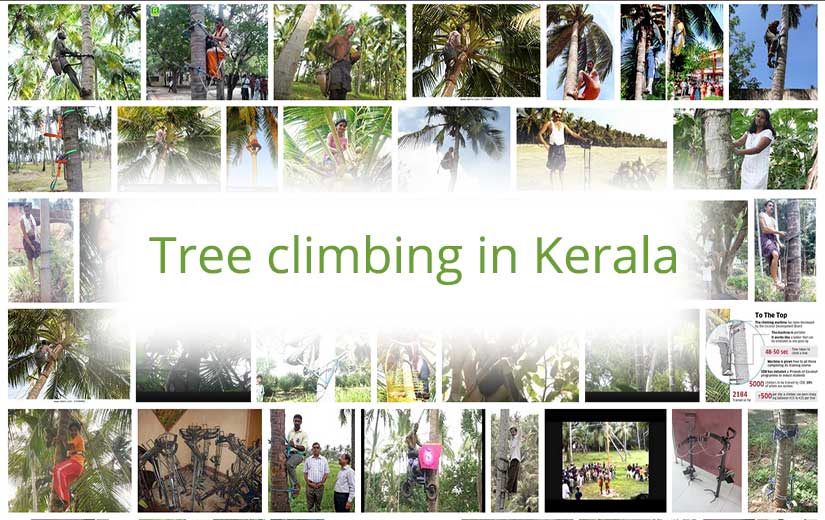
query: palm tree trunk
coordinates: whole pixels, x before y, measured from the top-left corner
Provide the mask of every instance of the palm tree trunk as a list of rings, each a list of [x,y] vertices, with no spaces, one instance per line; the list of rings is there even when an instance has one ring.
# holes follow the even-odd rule
[[[572,422],[568,422],[568,442],[566,448],[567,448],[566,453],[566,460],[567,464],[572,463],[573,454],[572,456],[573,451],[572,444],[573,437],[573,433]]]
[[[287,488],[290,487],[287,480],[286,467],[286,458],[285,447],[283,442],[283,436],[285,432],[285,410],[281,409],[274,409],[270,411],[270,422],[272,439],[270,451],[271,471],[270,508],[271,512],[291,512]]]
[[[794,438],[783,437],[777,441],[776,450],[775,484],[774,495],[774,506],[783,510],[787,508],[786,502],[788,493],[789,483],[789,477],[792,461]],[[794,427],[796,423],[795,410],[780,410],[777,419],[779,429],[785,431]]]
[[[318,4],[306,4],[304,10],[293,31],[275,63],[273,79],[273,93],[274,99],[289,99],[292,94],[292,88],[299,61],[303,51],[308,32],[313,24],[319,8]]]
[[[667,39],[665,47],[666,57],[665,56],[666,70],[666,77],[670,77],[670,72],[672,52],[675,30],[675,22],[677,17],[678,5],[674,4],[669,4],[670,16]]]
[[[784,88],[788,50],[788,40],[790,20],[790,5],[784,3],[781,8],[781,23],[783,31],[779,36],[779,48],[776,59],[776,66],[773,74],[771,88],[769,95],[769,100],[782,100],[784,95]]]
[[[90,4],[81,4],[81,24],[82,28],[81,53],[81,75],[80,82],[82,90],[81,98],[84,100],[90,100],[94,99],[95,89],[95,64],[92,56],[94,48],[91,31]]]
[[[63,351],[64,347],[61,345],[57,345],[52,352],[49,359],[40,374],[40,375],[32,387],[26,399],[38,399],[54,368],[54,361],[59,358]]]
[[[37,489],[37,478],[38,476],[35,471],[38,466],[36,457],[35,450],[30,450],[29,462],[30,466],[30,481],[31,503],[32,501],[31,511],[39,511],[39,497]]]
[[[568,50],[568,56],[567,63],[564,86],[564,99],[577,99],[578,95],[571,95],[571,93],[577,92],[578,80],[578,65],[579,27],[579,22],[577,19],[572,26],[570,40]]]
[[[457,56],[455,65],[453,66],[452,70],[445,80],[445,84],[442,92],[441,97],[452,97],[458,80],[465,67],[467,59],[466,52],[462,51]]]
[[[37,100],[41,99],[41,94],[43,86],[46,82],[46,78],[49,70],[51,70],[51,65],[48,60],[42,72],[34,90],[34,92],[31,98],[33,100]]]
[[[69,410],[62,409],[58,411],[58,422],[56,436],[58,440],[54,450],[54,465],[58,464],[66,459],[66,451],[64,443],[68,435],[68,428],[70,423],[71,417]],[[55,492],[53,487],[50,494],[50,512],[63,512],[63,506],[61,501]]]
[[[439,410],[428,410],[429,428],[429,442],[435,444],[441,444],[440,415]],[[435,469],[428,472],[427,485],[433,484],[438,486],[438,470]],[[427,499],[427,512],[438,512],[438,497],[437,494],[434,500]]]
[[[786,207],[787,233],[788,237],[786,247],[786,276],[785,301],[799,301],[801,284],[801,260],[802,254],[800,233],[801,229],[799,199],[788,199]]]
[[[645,60],[647,48],[647,28],[643,23],[639,28],[639,32],[638,41],[636,47],[636,63],[634,91],[634,100],[643,100],[643,94],[646,83],[645,66]]]
[[[40,199],[40,220],[41,230],[40,234],[41,248],[41,252],[39,268],[40,303],[52,302],[51,267],[51,253],[50,222],[50,203],[48,199]]]
[[[193,25],[190,35],[191,94],[191,100],[203,100],[207,98],[207,91],[205,82],[206,70],[205,42],[206,36],[204,30],[202,30],[205,21],[204,4],[192,4],[190,7],[190,21]]]
[[[356,439],[355,426],[356,410],[351,408],[351,424],[350,422],[351,430],[351,434],[350,457],[350,464],[354,469],[356,462],[355,449],[356,443],[355,445]]]
[[[506,493],[505,489],[506,485],[507,475],[506,471],[500,471],[499,467],[505,460],[509,463],[507,444],[507,437],[509,433],[509,410],[503,408],[500,412],[497,445],[497,454],[493,466],[496,470],[496,503],[495,512],[504,512]]]
[[[83,192],[82,171],[82,157],[80,149],[80,135],[81,117],[76,107],[62,107],[63,119],[63,153],[67,154],[65,168],[64,172],[69,191],[74,192]],[[72,150],[76,150],[72,153],[68,153]]]
[[[733,147],[731,139],[731,114],[730,110],[707,109],[701,111],[702,129],[704,148],[704,159],[707,188],[712,189],[735,189],[733,167]]]

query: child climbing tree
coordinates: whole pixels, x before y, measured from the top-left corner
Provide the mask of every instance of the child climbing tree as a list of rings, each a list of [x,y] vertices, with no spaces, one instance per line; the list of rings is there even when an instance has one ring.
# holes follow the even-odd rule
[[[62,118],[63,148],[62,153],[66,161],[65,166],[65,176],[69,191],[74,192],[83,192],[82,164],[82,159],[80,141],[80,127],[82,123],[81,115],[76,107],[62,107]]]
[[[286,465],[286,456],[285,447],[282,441],[285,430],[285,410],[281,409],[273,409],[270,414],[271,430],[273,438],[271,443],[270,454],[271,467],[270,510],[274,512],[291,512],[290,506]]]

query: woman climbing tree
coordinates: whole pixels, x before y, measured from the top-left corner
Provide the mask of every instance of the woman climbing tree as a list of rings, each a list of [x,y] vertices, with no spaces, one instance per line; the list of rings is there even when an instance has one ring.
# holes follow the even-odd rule
[[[733,154],[744,156],[741,169],[741,189],[767,189],[770,165],[770,159],[773,143],[776,138],[776,133],[770,119],[770,111],[761,108],[757,113],[748,130],[738,140],[733,143],[736,148]]]
[[[54,466],[52,470],[54,494],[63,502],[63,509],[55,509],[55,500],[52,501],[52,511],[68,511],[70,507],[70,493],[69,486],[80,477],[84,469],[85,457],[85,440],[80,436],[81,424],[73,418],[68,426],[68,440],[58,432],[54,440],[57,449],[63,451],[63,459]]]

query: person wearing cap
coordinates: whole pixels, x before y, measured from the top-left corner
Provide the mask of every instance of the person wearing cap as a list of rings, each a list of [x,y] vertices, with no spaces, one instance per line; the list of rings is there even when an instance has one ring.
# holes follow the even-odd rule
[[[521,441],[517,426],[511,426],[509,430],[510,434],[509,451],[509,464],[507,472],[507,481],[505,489],[509,493],[517,493],[517,488],[521,455]]]
[[[41,245],[39,239],[39,232],[37,227],[37,223],[32,213],[32,204],[27,202],[24,206],[24,212],[20,219],[19,223],[22,234],[22,240],[24,249],[27,259],[27,267],[32,280],[35,280],[34,260],[40,256],[41,252]]]
[[[211,40],[212,46],[208,48],[206,53],[207,63],[207,72],[212,78],[221,79],[222,75],[220,69],[220,65],[225,58],[230,36],[229,30],[225,27],[223,18],[215,18],[215,30],[209,39]]]
[[[551,184],[551,188],[553,188],[553,173],[558,173],[560,188],[563,189],[563,180],[562,175],[566,165],[565,142],[565,132],[576,139],[583,141],[588,141],[583,137],[575,132],[565,123],[561,120],[561,111],[558,109],[553,109],[551,119],[543,124],[539,132],[538,138],[542,146],[546,148],[548,152],[546,166],[549,171]],[[549,134],[546,141],[545,134]]]

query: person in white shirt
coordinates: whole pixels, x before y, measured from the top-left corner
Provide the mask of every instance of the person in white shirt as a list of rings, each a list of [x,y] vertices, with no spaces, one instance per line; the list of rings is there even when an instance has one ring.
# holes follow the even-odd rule
[[[585,138],[573,131],[566,123],[562,121],[562,115],[560,110],[554,108],[550,120],[544,123],[539,132],[538,136],[541,146],[544,146],[548,152],[546,166],[549,171],[551,184],[551,188],[553,188],[553,173],[557,171],[559,179],[560,187],[563,190],[563,182],[562,175],[566,165],[565,142],[565,133],[570,134],[572,137],[581,141],[588,142]],[[545,139],[545,135],[549,132],[549,142]]]
[[[767,189],[772,145],[776,138],[776,132],[770,120],[770,113],[765,109],[760,109],[757,113],[747,132],[733,143],[736,148],[733,154],[744,156],[741,167],[741,189]]]
[[[243,73],[241,81],[241,90],[242,100],[250,100],[250,81],[246,73]]]
[[[562,488],[562,499],[565,500],[569,499],[570,495],[570,491],[567,483],[563,481]]]
[[[334,488],[334,512],[350,512],[355,498],[355,471],[350,467],[351,457],[348,453],[342,453],[339,457],[338,461],[341,468],[338,472]]]
[[[27,259],[27,267],[32,280],[35,280],[35,274],[33,261],[41,255],[41,245],[39,239],[39,233],[36,221],[32,213],[32,204],[27,202],[24,206],[24,213],[21,217],[19,222],[22,235],[22,240],[24,249]]]
[[[305,460],[303,470],[305,480],[307,487],[306,493],[307,511],[312,512],[320,512],[323,498],[325,482],[330,472],[330,469],[326,458],[320,455],[321,448],[318,442],[312,443],[312,455]]]
[[[516,493],[517,489],[519,472],[521,457],[521,440],[516,426],[512,426],[509,431],[511,436],[509,444],[509,464],[507,474],[507,478],[506,491],[509,493]]]

